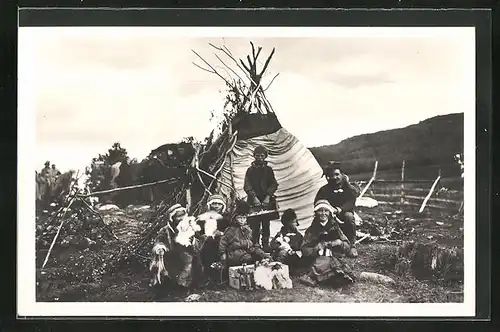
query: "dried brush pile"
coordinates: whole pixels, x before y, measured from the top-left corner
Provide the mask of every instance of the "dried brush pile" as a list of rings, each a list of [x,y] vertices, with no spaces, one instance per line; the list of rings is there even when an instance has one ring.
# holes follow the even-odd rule
[[[455,247],[449,248],[433,243],[423,243],[412,241],[399,246],[394,246],[388,251],[380,252],[375,259],[375,264],[381,268],[388,271],[394,272],[399,275],[403,275],[410,273],[418,279],[423,280],[429,280],[450,283],[463,281],[463,275],[464,263],[463,250]]]

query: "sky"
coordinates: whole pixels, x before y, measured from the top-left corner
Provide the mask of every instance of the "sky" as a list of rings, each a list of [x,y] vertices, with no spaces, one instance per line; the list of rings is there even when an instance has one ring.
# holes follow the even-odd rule
[[[236,57],[243,57],[251,52],[249,41],[263,48],[260,56],[263,62],[274,46],[276,50],[268,69],[267,83],[277,72],[279,74],[266,93],[282,125],[308,147],[332,144],[356,135],[407,126],[437,115],[475,111],[475,84],[474,33],[465,28],[423,28],[406,32],[400,28],[383,29],[379,32],[374,28],[316,33],[273,33],[273,29],[252,33],[247,30],[239,37],[237,32],[225,30],[208,33],[209,29],[185,34],[161,28],[21,28],[19,53],[31,61],[31,70],[25,76],[19,75],[20,85],[29,79],[31,83],[35,124],[36,168],[41,168],[46,160],[56,163],[61,170],[82,168],[90,163],[91,158],[107,151],[115,141],[128,150],[130,156],[141,160],[153,149],[165,143],[176,142],[186,136],[207,137],[214,125],[210,120],[210,112],[222,110],[224,83],[221,79],[194,66],[193,61],[201,65],[192,49],[213,64],[218,63],[208,42],[227,46]]]

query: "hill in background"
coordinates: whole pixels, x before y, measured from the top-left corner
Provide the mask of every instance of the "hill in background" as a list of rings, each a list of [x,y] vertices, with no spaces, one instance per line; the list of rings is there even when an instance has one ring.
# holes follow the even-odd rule
[[[403,159],[409,172],[407,178],[435,178],[439,168],[443,177],[451,177],[460,176],[460,170],[454,159],[455,154],[463,152],[464,130],[464,113],[458,113],[433,117],[406,127],[355,136],[344,140],[337,144],[310,148],[311,151],[321,165],[333,160],[342,162],[345,172],[349,174],[356,174],[372,172],[375,161],[378,160],[378,171],[400,169]]]

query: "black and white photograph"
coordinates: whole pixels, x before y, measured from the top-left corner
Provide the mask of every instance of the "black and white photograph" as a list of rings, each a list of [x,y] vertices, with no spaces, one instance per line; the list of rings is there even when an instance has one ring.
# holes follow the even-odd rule
[[[19,32],[19,133],[23,138],[19,148],[19,198],[22,202],[18,224],[18,301],[24,315],[69,316],[87,315],[205,316],[412,316],[465,316],[475,314],[475,111],[476,107],[475,36],[474,27],[240,27],[20,27]]]

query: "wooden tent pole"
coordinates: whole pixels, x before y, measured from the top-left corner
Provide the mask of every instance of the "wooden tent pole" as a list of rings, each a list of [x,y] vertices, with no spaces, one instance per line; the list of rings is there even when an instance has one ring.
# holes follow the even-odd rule
[[[76,196],[73,196],[73,197],[70,201],[61,217],[61,222],[58,228],[56,235],[55,235],[47,253],[46,257],[42,266],[42,270],[44,268],[50,256],[51,252],[60,233],[60,232],[65,220],[64,217],[66,213],[69,209],[71,205],[72,205],[76,198]]]
[[[84,198],[101,195],[118,191],[141,188],[144,187],[167,183],[171,183],[175,182],[179,180],[178,178],[173,178],[175,179],[170,179],[162,180],[150,183],[129,186],[112,189],[109,190],[99,191],[84,195],[76,195],[80,198]]]
[[[425,198],[419,210],[419,213],[422,213],[427,203],[427,202],[431,196],[441,176],[439,174],[438,176],[434,182],[428,194]]]
[[[86,202],[82,199],[79,199],[80,202],[91,212],[99,218],[99,219],[102,223],[105,229],[117,240],[119,240],[119,239],[114,233],[108,225],[107,226],[102,216],[96,211]]]
[[[372,177],[369,181],[367,185],[365,187],[360,194],[358,198],[360,198],[364,195],[371,184],[375,179],[376,178],[376,174],[378,165],[378,161],[376,161],[375,164],[373,173]]]

